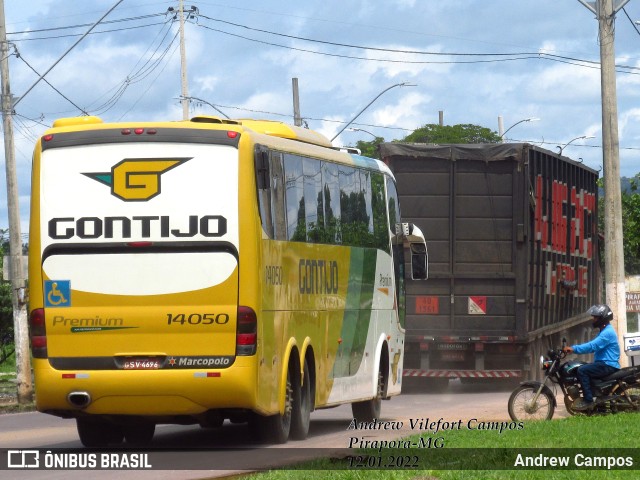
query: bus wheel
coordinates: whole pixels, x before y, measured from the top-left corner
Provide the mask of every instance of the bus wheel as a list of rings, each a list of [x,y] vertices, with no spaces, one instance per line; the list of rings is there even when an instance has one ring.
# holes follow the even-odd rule
[[[302,385],[300,385],[300,376],[297,376],[297,381],[292,382],[293,392],[293,401],[291,419],[291,430],[290,434],[293,439],[299,440],[303,440],[307,437],[310,423],[311,403],[311,392],[309,368],[306,359],[304,365]]]
[[[261,438],[267,442],[278,444],[286,443],[290,434],[292,418],[292,411],[294,400],[294,390],[292,386],[291,372],[289,368],[287,374],[286,393],[284,414],[277,414],[269,416],[262,416],[258,415],[255,419]]]
[[[352,403],[352,413],[357,422],[370,422],[380,417],[381,409],[381,401],[384,390],[384,379],[382,369],[380,369],[378,375],[378,381],[377,385],[376,396],[372,399],[364,401]]]
[[[156,425],[153,423],[136,423],[138,424],[128,425],[123,427],[124,437],[127,443],[137,445],[145,445],[151,442],[155,432]]]
[[[98,419],[84,418],[76,418],[77,429],[81,443],[86,447],[104,447],[110,444],[118,444],[122,442],[124,437],[123,431],[121,427],[110,422]]]

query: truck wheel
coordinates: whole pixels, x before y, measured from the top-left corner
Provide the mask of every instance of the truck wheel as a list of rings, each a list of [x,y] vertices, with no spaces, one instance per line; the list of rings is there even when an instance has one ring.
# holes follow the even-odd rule
[[[308,363],[305,359],[303,366],[302,379],[302,385],[300,385],[300,376],[296,376],[296,381],[292,382],[293,392],[293,403],[291,417],[291,429],[290,434],[291,438],[298,440],[304,440],[308,434],[310,424],[311,402],[312,404],[310,378]]]
[[[124,437],[123,431],[121,427],[105,420],[86,418],[76,418],[77,429],[81,443],[86,447],[92,448],[99,447],[104,447],[110,444],[118,444],[122,442]]]
[[[381,401],[384,390],[384,378],[381,368],[378,374],[378,380],[376,392],[376,396],[372,399],[364,401],[352,403],[352,412],[354,419],[358,422],[371,422],[380,417],[381,409]]]

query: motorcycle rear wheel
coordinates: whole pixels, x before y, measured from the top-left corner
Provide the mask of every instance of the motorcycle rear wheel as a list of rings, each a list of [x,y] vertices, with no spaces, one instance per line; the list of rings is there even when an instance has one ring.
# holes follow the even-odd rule
[[[511,419],[515,421],[538,420],[550,420],[553,416],[555,410],[553,397],[546,391],[541,392],[535,404],[530,404],[537,392],[537,388],[530,386],[523,385],[515,389],[510,396],[508,403],[508,412]]]
[[[564,401],[565,407],[568,413],[573,416],[578,415],[584,414],[584,412],[578,411],[573,409],[573,404],[575,400],[566,394],[564,397]]]
[[[640,411],[640,388],[635,386],[626,387],[624,391],[624,395],[631,401],[633,405],[629,405],[626,399],[622,402],[621,401],[621,406],[623,406],[622,410],[627,411]]]

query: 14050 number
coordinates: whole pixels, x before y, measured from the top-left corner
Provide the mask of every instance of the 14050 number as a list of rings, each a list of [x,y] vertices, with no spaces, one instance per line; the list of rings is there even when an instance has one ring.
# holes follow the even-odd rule
[[[184,324],[197,325],[223,325],[229,323],[229,315],[225,313],[221,313],[217,314],[213,313],[206,313],[202,314],[196,313],[188,314],[181,313],[177,314],[167,313],[167,325],[177,324],[184,325]]]

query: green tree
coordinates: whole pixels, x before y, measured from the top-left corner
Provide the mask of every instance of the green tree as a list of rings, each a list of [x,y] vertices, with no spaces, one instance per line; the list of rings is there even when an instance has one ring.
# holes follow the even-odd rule
[[[375,137],[375,139],[371,141],[358,141],[355,146],[361,151],[362,155],[368,157],[373,158],[380,159],[379,154],[378,146],[385,141],[383,137]]]
[[[626,275],[640,275],[640,172],[636,176],[630,179],[622,176],[621,183],[621,201],[622,209],[624,266]],[[599,200],[599,208],[598,217],[599,231],[604,233],[604,198],[602,194],[603,181],[601,178],[598,182],[601,192]],[[601,258],[602,268],[604,268],[604,252],[601,252]],[[602,243],[600,248],[604,249],[605,247]]]
[[[639,190],[640,182],[640,173],[630,180],[630,187],[626,190],[622,190],[622,205],[623,237],[624,260],[626,275],[636,275],[640,274],[640,194]]]
[[[3,363],[9,356],[13,354],[14,349],[13,344],[13,311],[11,293],[11,283],[3,280],[0,275],[0,363]],[[0,230],[0,267],[4,268],[3,261],[3,257],[9,249],[8,238],[8,230]]]
[[[401,142],[444,144],[464,144],[487,143],[498,143],[502,140],[499,135],[488,128],[470,124],[448,125],[427,124],[417,129],[413,132],[405,137]]]
[[[428,124],[416,129],[398,142],[417,143],[446,144],[494,143],[499,143],[502,139],[496,132],[492,131],[488,128],[470,124],[462,124],[450,126],[447,125],[443,126],[436,124]],[[362,155],[372,158],[380,159],[378,146],[385,141],[383,137],[375,137],[375,139],[370,141],[358,141],[355,146],[361,151]]]

